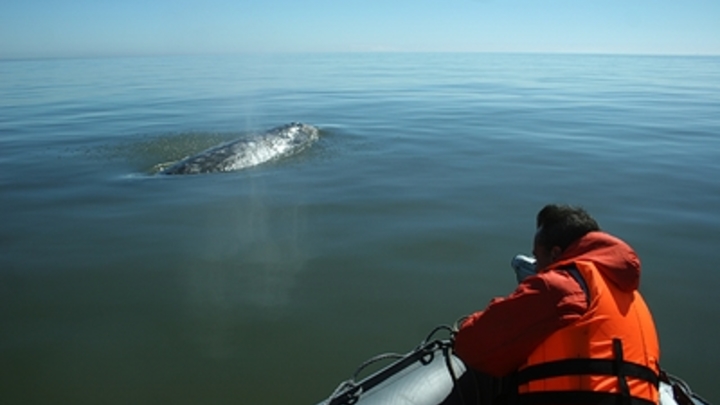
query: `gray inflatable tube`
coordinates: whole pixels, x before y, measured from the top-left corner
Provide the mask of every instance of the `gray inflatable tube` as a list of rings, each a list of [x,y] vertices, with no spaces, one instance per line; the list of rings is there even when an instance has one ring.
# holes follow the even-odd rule
[[[405,405],[430,405],[463,403],[462,394],[456,387],[468,371],[462,361],[452,354],[450,341],[438,340],[420,346],[419,348],[399,358],[386,367],[359,381],[352,379],[341,384],[330,397],[317,405],[378,405],[382,404]],[[367,364],[390,357],[388,355],[383,355],[364,363]],[[358,371],[363,370],[364,364]]]

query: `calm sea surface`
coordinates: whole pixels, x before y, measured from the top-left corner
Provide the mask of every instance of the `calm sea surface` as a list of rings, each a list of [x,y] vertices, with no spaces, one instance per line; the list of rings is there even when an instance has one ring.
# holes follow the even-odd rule
[[[530,251],[536,211],[548,202],[584,205],[606,229],[633,244],[644,263],[642,290],[653,311],[660,333],[663,366],[712,402],[720,402],[720,293],[720,57],[659,57],[473,54],[334,54],[215,57],[181,57],[0,61],[0,404],[315,404],[325,397],[365,359],[385,351],[409,352],[437,324],[450,323],[514,288],[510,257]],[[317,125],[322,139],[301,153],[237,172],[189,176],[156,176],[152,168],[216,144],[294,121]]]

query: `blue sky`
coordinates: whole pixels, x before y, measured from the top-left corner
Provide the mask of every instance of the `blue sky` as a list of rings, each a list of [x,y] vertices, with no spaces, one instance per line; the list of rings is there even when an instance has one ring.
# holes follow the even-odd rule
[[[459,52],[570,52],[652,54],[720,54],[720,0],[405,0],[44,0],[4,0],[0,6],[0,58],[263,52],[411,51]]]

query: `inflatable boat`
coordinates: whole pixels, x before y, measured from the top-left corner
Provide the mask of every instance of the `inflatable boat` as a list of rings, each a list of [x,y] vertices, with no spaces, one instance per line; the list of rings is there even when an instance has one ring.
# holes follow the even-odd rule
[[[341,383],[330,396],[317,405],[451,405],[500,404],[503,400],[498,400],[497,393],[502,391],[499,380],[494,380],[482,376],[465,366],[463,362],[453,354],[451,337],[444,339],[431,339],[437,332],[444,329],[452,333],[453,329],[448,326],[441,326],[433,330],[430,334],[418,347],[404,355],[384,354],[371,358],[360,366],[351,378]],[[659,378],[660,405],[710,405],[708,402],[693,392],[685,382],[674,376],[663,372]],[[360,374],[371,365],[383,361],[391,363],[364,378],[359,378]]]

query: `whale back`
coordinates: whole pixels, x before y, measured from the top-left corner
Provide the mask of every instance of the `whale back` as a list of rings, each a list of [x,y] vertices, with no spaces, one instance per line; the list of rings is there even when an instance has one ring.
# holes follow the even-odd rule
[[[319,138],[319,130],[311,125],[294,122],[274,128],[262,133],[218,145],[193,155],[188,156],[159,172],[167,175],[183,174],[192,174],[233,171],[254,166],[282,157],[297,153],[308,147]]]

